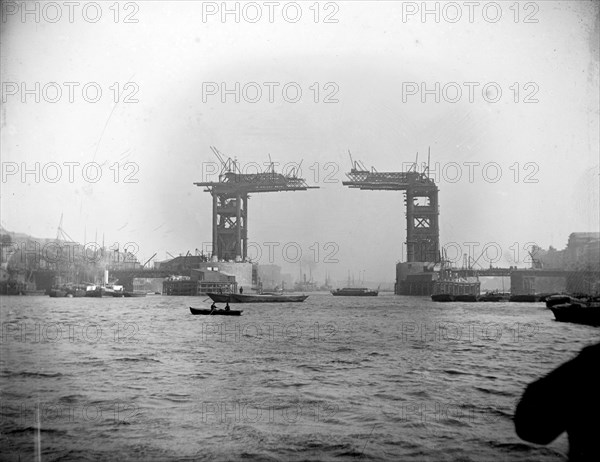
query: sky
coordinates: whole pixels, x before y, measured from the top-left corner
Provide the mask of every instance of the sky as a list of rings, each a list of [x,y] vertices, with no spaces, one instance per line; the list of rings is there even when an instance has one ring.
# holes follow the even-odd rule
[[[430,154],[429,169],[440,188],[440,241],[459,264],[462,252],[470,254],[485,266],[527,266],[526,251],[532,244],[563,249],[571,232],[599,231],[599,7],[597,2],[482,2],[472,10],[463,2],[427,2],[425,16],[422,2],[277,2],[183,2],[82,2],[73,8],[63,2],[3,2],[1,41],[1,224],[6,229],[41,237],[54,237],[62,214],[64,230],[78,242],[102,241],[130,247],[142,262],[156,253],[157,260],[211,246],[211,197],[193,182],[215,180],[218,163],[209,146],[215,146],[249,172],[273,160],[281,170],[301,163],[301,175],[316,189],[300,192],[254,194],[249,200],[249,239],[253,256],[261,263],[276,263],[295,276],[311,267],[315,278],[345,278],[349,274],[371,281],[394,281],[396,263],[405,259],[406,226],[403,193],[352,190],[341,185],[351,166],[349,155],[378,171],[401,171],[417,160],[420,167]]]

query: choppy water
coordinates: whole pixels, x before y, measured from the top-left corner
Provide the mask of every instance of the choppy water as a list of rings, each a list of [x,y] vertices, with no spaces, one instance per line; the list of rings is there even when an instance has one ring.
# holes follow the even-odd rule
[[[542,304],[491,303],[441,304],[422,298],[381,295],[376,298],[346,298],[314,293],[303,304],[241,305],[245,313],[239,318],[191,316],[188,305],[201,306],[202,298],[156,296],[136,299],[54,299],[47,297],[0,297],[2,329],[1,358],[1,460],[35,460],[38,450],[42,460],[356,460],[486,460],[531,461],[564,460],[569,447],[564,435],[546,448],[521,442],[513,430],[512,413],[526,384],[570,358],[584,346],[600,341],[600,329],[556,322]]]

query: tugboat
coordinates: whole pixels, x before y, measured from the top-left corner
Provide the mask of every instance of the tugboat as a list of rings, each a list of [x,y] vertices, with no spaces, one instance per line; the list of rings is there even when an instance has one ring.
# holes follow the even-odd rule
[[[124,290],[123,286],[119,285],[112,284],[104,286],[105,294],[106,296],[119,297],[123,297],[124,295]]]
[[[478,276],[464,278],[459,276],[454,268],[452,268],[450,261],[444,255],[440,263],[439,279],[433,281],[431,300],[437,302],[475,302],[479,300],[480,288],[481,287]]]
[[[90,297],[101,298],[103,293],[100,286],[92,285],[88,285],[90,286],[87,286],[85,295],[86,297]]]
[[[87,285],[85,296],[90,297],[123,297],[125,292],[123,285],[115,285],[116,279],[113,283],[109,283],[109,277],[108,270],[104,270],[103,284],[99,286],[93,285]]]

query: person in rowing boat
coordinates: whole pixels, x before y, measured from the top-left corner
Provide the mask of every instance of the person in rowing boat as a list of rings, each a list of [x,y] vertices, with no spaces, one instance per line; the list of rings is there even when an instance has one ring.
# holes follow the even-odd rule
[[[214,300],[210,307],[211,308],[211,312],[212,312],[218,309],[218,308],[215,303]]]
[[[229,302],[226,302],[225,311],[230,311],[230,309]]]

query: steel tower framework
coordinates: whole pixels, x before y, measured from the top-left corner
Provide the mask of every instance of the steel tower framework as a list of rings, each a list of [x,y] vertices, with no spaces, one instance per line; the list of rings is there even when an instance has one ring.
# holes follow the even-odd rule
[[[318,187],[308,186],[304,179],[297,177],[299,167],[287,174],[276,173],[272,161],[265,172],[259,173],[242,173],[237,162],[230,158],[226,158],[214,147],[210,147],[221,163],[221,171],[216,182],[194,182],[196,186],[205,187],[205,192],[210,192],[212,196],[212,255],[221,260],[246,260],[247,256],[248,222],[248,201],[250,193],[257,193],[291,191],[301,191],[309,189],[317,189]]]
[[[351,188],[357,188],[363,190],[374,190],[405,191],[406,214],[407,224],[407,262],[436,262],[440,261],[439,248],[439,220],[438,187],[428,175],[428,169],[421,173],[416,170],[416,161],[407,172],[378,172],[373,168],[368,171],[360,161],[354,162],[351,157],[352,168],[350,172],[346,174],[348,181],[343,181],[342,184]]]

